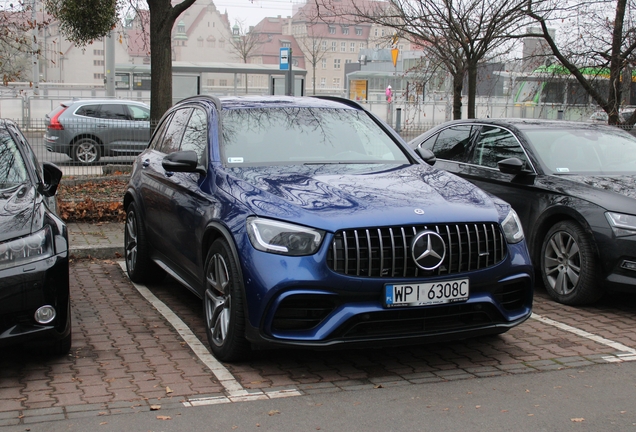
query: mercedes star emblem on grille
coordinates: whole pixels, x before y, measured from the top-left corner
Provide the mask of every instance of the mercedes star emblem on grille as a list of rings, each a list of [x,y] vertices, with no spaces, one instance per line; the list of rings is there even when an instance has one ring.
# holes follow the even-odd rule
[[[414,210],[415,213],[419,215],[422,215],[426,212],[423,210],[418,208]]]
[[[412,256],[416,265],[420,268],[427,271],[436,269],[440,266],[445,258],[446,248],[445,242],[439,234],[433,231],[426,230],[417,234],[413,239],[411,247]]]

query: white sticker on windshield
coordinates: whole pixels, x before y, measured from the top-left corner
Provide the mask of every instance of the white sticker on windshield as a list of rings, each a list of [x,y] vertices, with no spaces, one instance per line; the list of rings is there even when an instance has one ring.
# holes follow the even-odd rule
[[[229,157],[228,159],[228,163],[243,163],[244,161],[245,160],[241,157]]]
[[[569,168],[561,168],[557,167],[556,170],[558,172],[568,172],[570,171]]]

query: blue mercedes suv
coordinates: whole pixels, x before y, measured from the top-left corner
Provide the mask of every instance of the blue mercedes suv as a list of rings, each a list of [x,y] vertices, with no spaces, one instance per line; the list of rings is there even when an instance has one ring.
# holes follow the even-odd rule
[[[201,298],[210,348],[219,361],[233,361],[243,358],[254,348],[282,346],[321,348],[410,344],[502,333],[526,320],[532,312],[533,270],[519,219],[509,205],[460,178],[422,162],[432,154],[416,154],[387,125],[353,101],[331,97],[228,97],[196,96],[177,103],[161,119],[146,150],[137,157],[123,201],[126,210],[125,255],[128,275],[134,282],[149,282],[168,274]]]

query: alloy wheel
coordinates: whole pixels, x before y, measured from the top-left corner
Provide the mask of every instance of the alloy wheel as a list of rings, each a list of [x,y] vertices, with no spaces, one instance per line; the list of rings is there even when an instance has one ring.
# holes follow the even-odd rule
[[[581,270],[581,256],[579,246],[573,236],[564,231],[558,231],[553,234],[548,243],[543,257],[544,263],[544,271],[547,281],[555,292],[561,295],[566,295],[574,291],[579,281]]]
[[[125,229],[125,254],[127,266],[129,272],[134,272],[136,266],[138,249],[137,232],[136,219],[134,211],[130,211],[127,215]]]
[[[205,308],[207,325],[210,331],[211,339],[215,345],[220,346],[225,343],[230,325],[231,309],[230,280],[227,263],[222,255],[217,253],[212,256],[208,267],[207,282],[207,288],[205,294]]]

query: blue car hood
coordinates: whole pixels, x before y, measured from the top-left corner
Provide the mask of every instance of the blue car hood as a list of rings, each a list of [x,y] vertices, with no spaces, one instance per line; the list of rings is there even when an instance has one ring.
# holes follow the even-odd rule
[[[34,187],[28,184],[24,184],[15,188],[4,190],[0,192],[0,241],[5,241],[10,239],[32,234],[34,222],[41,224],[41,216],[35,205],[37,193]]]
[[[233,168],[228,171],[228,187],[233,190],[229,192],[248,206],[250,211],[259,216],[284,219],[328,230],[370,226],[383,226],[447,222],[499,222],[498,210],[491,197],[470,183],[454,175],[423,165],[356,165],[332,164],[328,165],[307,165]]]

